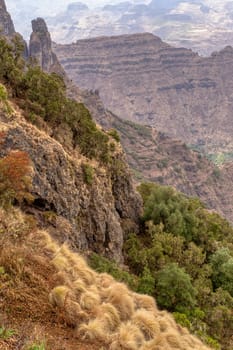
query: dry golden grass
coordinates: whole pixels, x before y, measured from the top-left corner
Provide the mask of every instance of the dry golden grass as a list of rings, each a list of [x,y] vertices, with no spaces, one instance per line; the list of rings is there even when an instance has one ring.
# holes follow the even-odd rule
[[[150,340],[154,338],[160,334],[160,326],[158,320],[155,318],[153,313],[144,309],[138,309],[134,314],[132,318],[132,322],[142,331],[146,340]]]
[[[132,292],[122,283],[116,282],[112,277],[105,273],[98,274],[92,271],[83,259],[76,254],[69,251],[69,247],[67,245],[60,248],[52,260],[58,271],[65,273],[68,277],[62,276],[64,281],[66,280],[67,288],[72,291],[80,308],[85,314],[84,320],[77,319],[75,334],[83,340],[95,342],[100,341],[108,345],[110,350],[134,350],[138,349],[145,350],[174,349],[187,350],[192,349],[204,350],[208,348],[202,344],[199,340],[189,334],[187,330],[176,324],[170,314],[165,311],[159,311],[155,301],[152,297],[145,295],[140,295]],[[72,309],[68,310],[64,305],[64,312],[72,313]],[[72,267],[67,267],[67,263],[72,263]]]
[[[136,350],[141,348],[145,341],[143,334],[138,327],[130,322],[126,322],[128,323],[122,323],[119,328],[118,332],[113,339],[116,338],[112,343],[110,347],[110,350],[116,350],[120,349],[125,350]]]
[[[6,272],[1,281],[0,300],[4,301],[0,306],[3,313],[12,315],[9,325],[14,322],[27,338],[33,325],[46,325],[49,350],[58,350],[61,343],[65,350],[83,349],[124,350],[168,350],[172,349],[187,350],[209,350],[202,343],[185,329],[177,325],[169,313],[163,311],[159,311],[153,298],[131,292],[126,285],[117,282],[110,276],[106,274],[99,274],[91,270],[83,258],[70,250],[66,244],[61,246],[52,239],[47,232],[38,230],[33,221],[14,208],[9,214],[0,209],[0,266],[3,266]],[[7,343],[0,340],[0,349],[11,350],[13,342],[21,341],[16,337]],[[25,322],[25,316],[30,325],[27,329],[22,330],[22,326]]]

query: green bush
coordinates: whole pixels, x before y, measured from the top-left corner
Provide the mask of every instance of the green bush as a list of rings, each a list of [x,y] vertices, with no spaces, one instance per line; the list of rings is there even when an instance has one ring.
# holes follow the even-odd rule
[[[191,282],[190,276],[183,269],[178,267],[177,264],[172,263],[166,266],[161,270],[157,273],[156,280],[156,298],[159,306],[164,307],[171,311],[177,311],[189,309],[192,309],[196,303],[196,291]]]
[[[25,349],[27,350],[46,350],[45,343],[43,342],[39,343],[34,343],[30,345],[30,346]]]
[[[120,137],[118,133],[115,129],[112,129],[108,131],[109,136],[113,137],[117,142],[120,142]]]
[[[154,294],[155,284],[155,279],[153,275],[151,274],[150,270],[146,267],[145,267],[140,277],[139,282],[137,289],[137,292],[143,294],[153,295]]]
[[[86,163],[83,163],[82,166],[83,175],[84,181],[86,184],[91,185],[93,183],[94,175],[94,170],[92,166]]]
[[[5,340],[10,338],[15,334],[16,334],[15,330],[11,329],[6,329],[8,328],[2,327],[0,325],[0,339],[1,339]]]
[[[105,272],[111,275],[117,280],[125,283],[132,289],[136,291],[138,287],[138,279],[135,275],[128,273],[130,272],[125,271],[118,267],[116,263],[105,258],[95,253],[92,253],[89,259],[90,266],[95,270],[100,273]]]
[[[186,314],[181,313],[177,312],[175,312],[174,311],[173,316],[176,322],[180,324],[183,327],[185,327],[189,329],[191,328],[191,323],[188,318]]]
[[[232,297],[233,297],[233,257],[232,257],[228,248],[222,248],[218,250],[211,256],[210,261],[213,271],[212,278],[215,288],[219,288],[220,287],[225,290],[229,292]]]

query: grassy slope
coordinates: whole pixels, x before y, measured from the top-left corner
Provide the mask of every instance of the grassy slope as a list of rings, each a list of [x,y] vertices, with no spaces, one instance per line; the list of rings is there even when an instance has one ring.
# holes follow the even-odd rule
[[[90,269],[83,258],[65,246],[60,246],[45,232],[38,229],[34,220],[17,209],[12,207],[9,211],[0,210],[0,259],[1,273],[0,277],[1,285],[0,295],[1,311],[1,326],[7,329],[14,329],[16,334],[5,339],[0,338],[0,349],[30,349],[30,345],[45,342],[45,348],[56,350],[64,348],[68,350],[77,349],[110,349],[170,349],[208,349],[184,329],[177,325],[168,313],[157,309],[152,298],[140,296],[130,291],[125,285],[118,283],[111,277],[106,274],[99,274]]]

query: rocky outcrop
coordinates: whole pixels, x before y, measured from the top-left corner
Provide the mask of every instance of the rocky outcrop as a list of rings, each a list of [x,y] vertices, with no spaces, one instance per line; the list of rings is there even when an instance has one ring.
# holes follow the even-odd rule
[[[122,118],[153,126],[159,131],[165,132],[171,137],[180,139],[190,145],[194,145],[208,153],[215,153],[220,152],[233,153],[233,145],[232,138],[233,132],[232,115],[233,111],[232,88],[233,60],[233,49],[229,47],[207,58],[200,57],[190,50],[182,48],[175,48],[163,42],[157,37],[151,34],[137,34],[114,37],[103,37],[86,40],[79,40],[76,44],[64,45],[55,45],[54,49],[60,61],[70,78],[81,87],[90,90],[98,90],[100,97],[108,109]]]
[[[56,54],[52,50],[52,43],[50,34],[48,31],[47,26],[43,18],[38,18],[32,21],[32,29],[33,31],[30,37],[29,48],[29,56],[35,59],[41,68],[46,72],[55,72],[60,75],[64,76],[65,74],[58,60]]]
[[[118,261],[122,261],[122,248],[124,237],[129,229],[137,231],[139,218],[141,211],[141,201],[133,187],[129,171],[124,161],[124,156],[120,148],[115,157],[122,166],[119,172],[115,166],[114,172],[109,168],[105,168],[96,162],[88,160],[78,152],[69,154],[60,143],[26,122],[20,117],[15,115],[11,121],[1,112],[0,119],[0,130],[5,132],[4,142],[1,146],[0,157],[4,156],[13,150],[21,150],[27,152],[32,160],[34,171],[32,193],[35,199],[32,207],[28,208],[29,212],[37,215],[42,226],[49,224],[49,231],[61,241],[67,240],[78,250],[86,253],[90,250],[103,254]],[[87,163],[93,171],[93,177],[91,183],[85,180],[85,167]]]
[[[4,0],[0,0],[0,25],[1,33],[5,36],[11,36],[15,34],[16,34],[13,22],[10,15],[7,11],[6,5]]]

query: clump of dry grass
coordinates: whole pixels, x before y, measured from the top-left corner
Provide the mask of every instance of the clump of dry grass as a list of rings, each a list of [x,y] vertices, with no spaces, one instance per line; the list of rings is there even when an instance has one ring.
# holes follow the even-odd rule
[[[108,288],[115,282],[113,277],[110,275],[106,273],[101,273],[97,275],[96,280],[96,285],[100,288]]]
[[[116,330],[116,329],[120,324],[121,323],[119,313],[115,307],[112,304],[108,303],[102,303],[96,310],[96,318],[101,320],[106,326],[107,329],[108,327],[109,332],[112,332]]]
[[[95,307],[100,304],[101,300],[99,294],[97,294],[91,291],[85,291],[87,292],[83,292],[80,299],[80,305],[84,310],[88,310],[90,311]]]
[[[153,313],[144,309],[140,309],[136,311],[132,317],[132,322],[136,325],[137,325],[144,335],[145,339],[149,340],[159,335],[160,333],[160,326],[157,320],[154,316]]]
[[[82,339],[83,340],[91,341],[92,342],[98,340],[98,341],[102,341],[104,343],[108,343],[109,341],[108,329],[107,329],[106,325],[103,321],[98,319],[93,319],[95,320],[91,320],[86,324],[82,324],[77,330],[76,335]]]
[[[158,310],[157,307],[156,302],[154,298],[148,295],[139,294],[135,293],[133,293],[134,298],[136,307],[136,309],[140,309],[142,308],[148,311],[150,311],[156,314]]]
[[[130,322],[126,322],[128,323],[122,323],[119,328],[118,332],[110,347],[110,350],[116,350],[120,349],[125,350],[136,350],[141,348],[145,341],[144,337],[142,333],[138,327]]]

